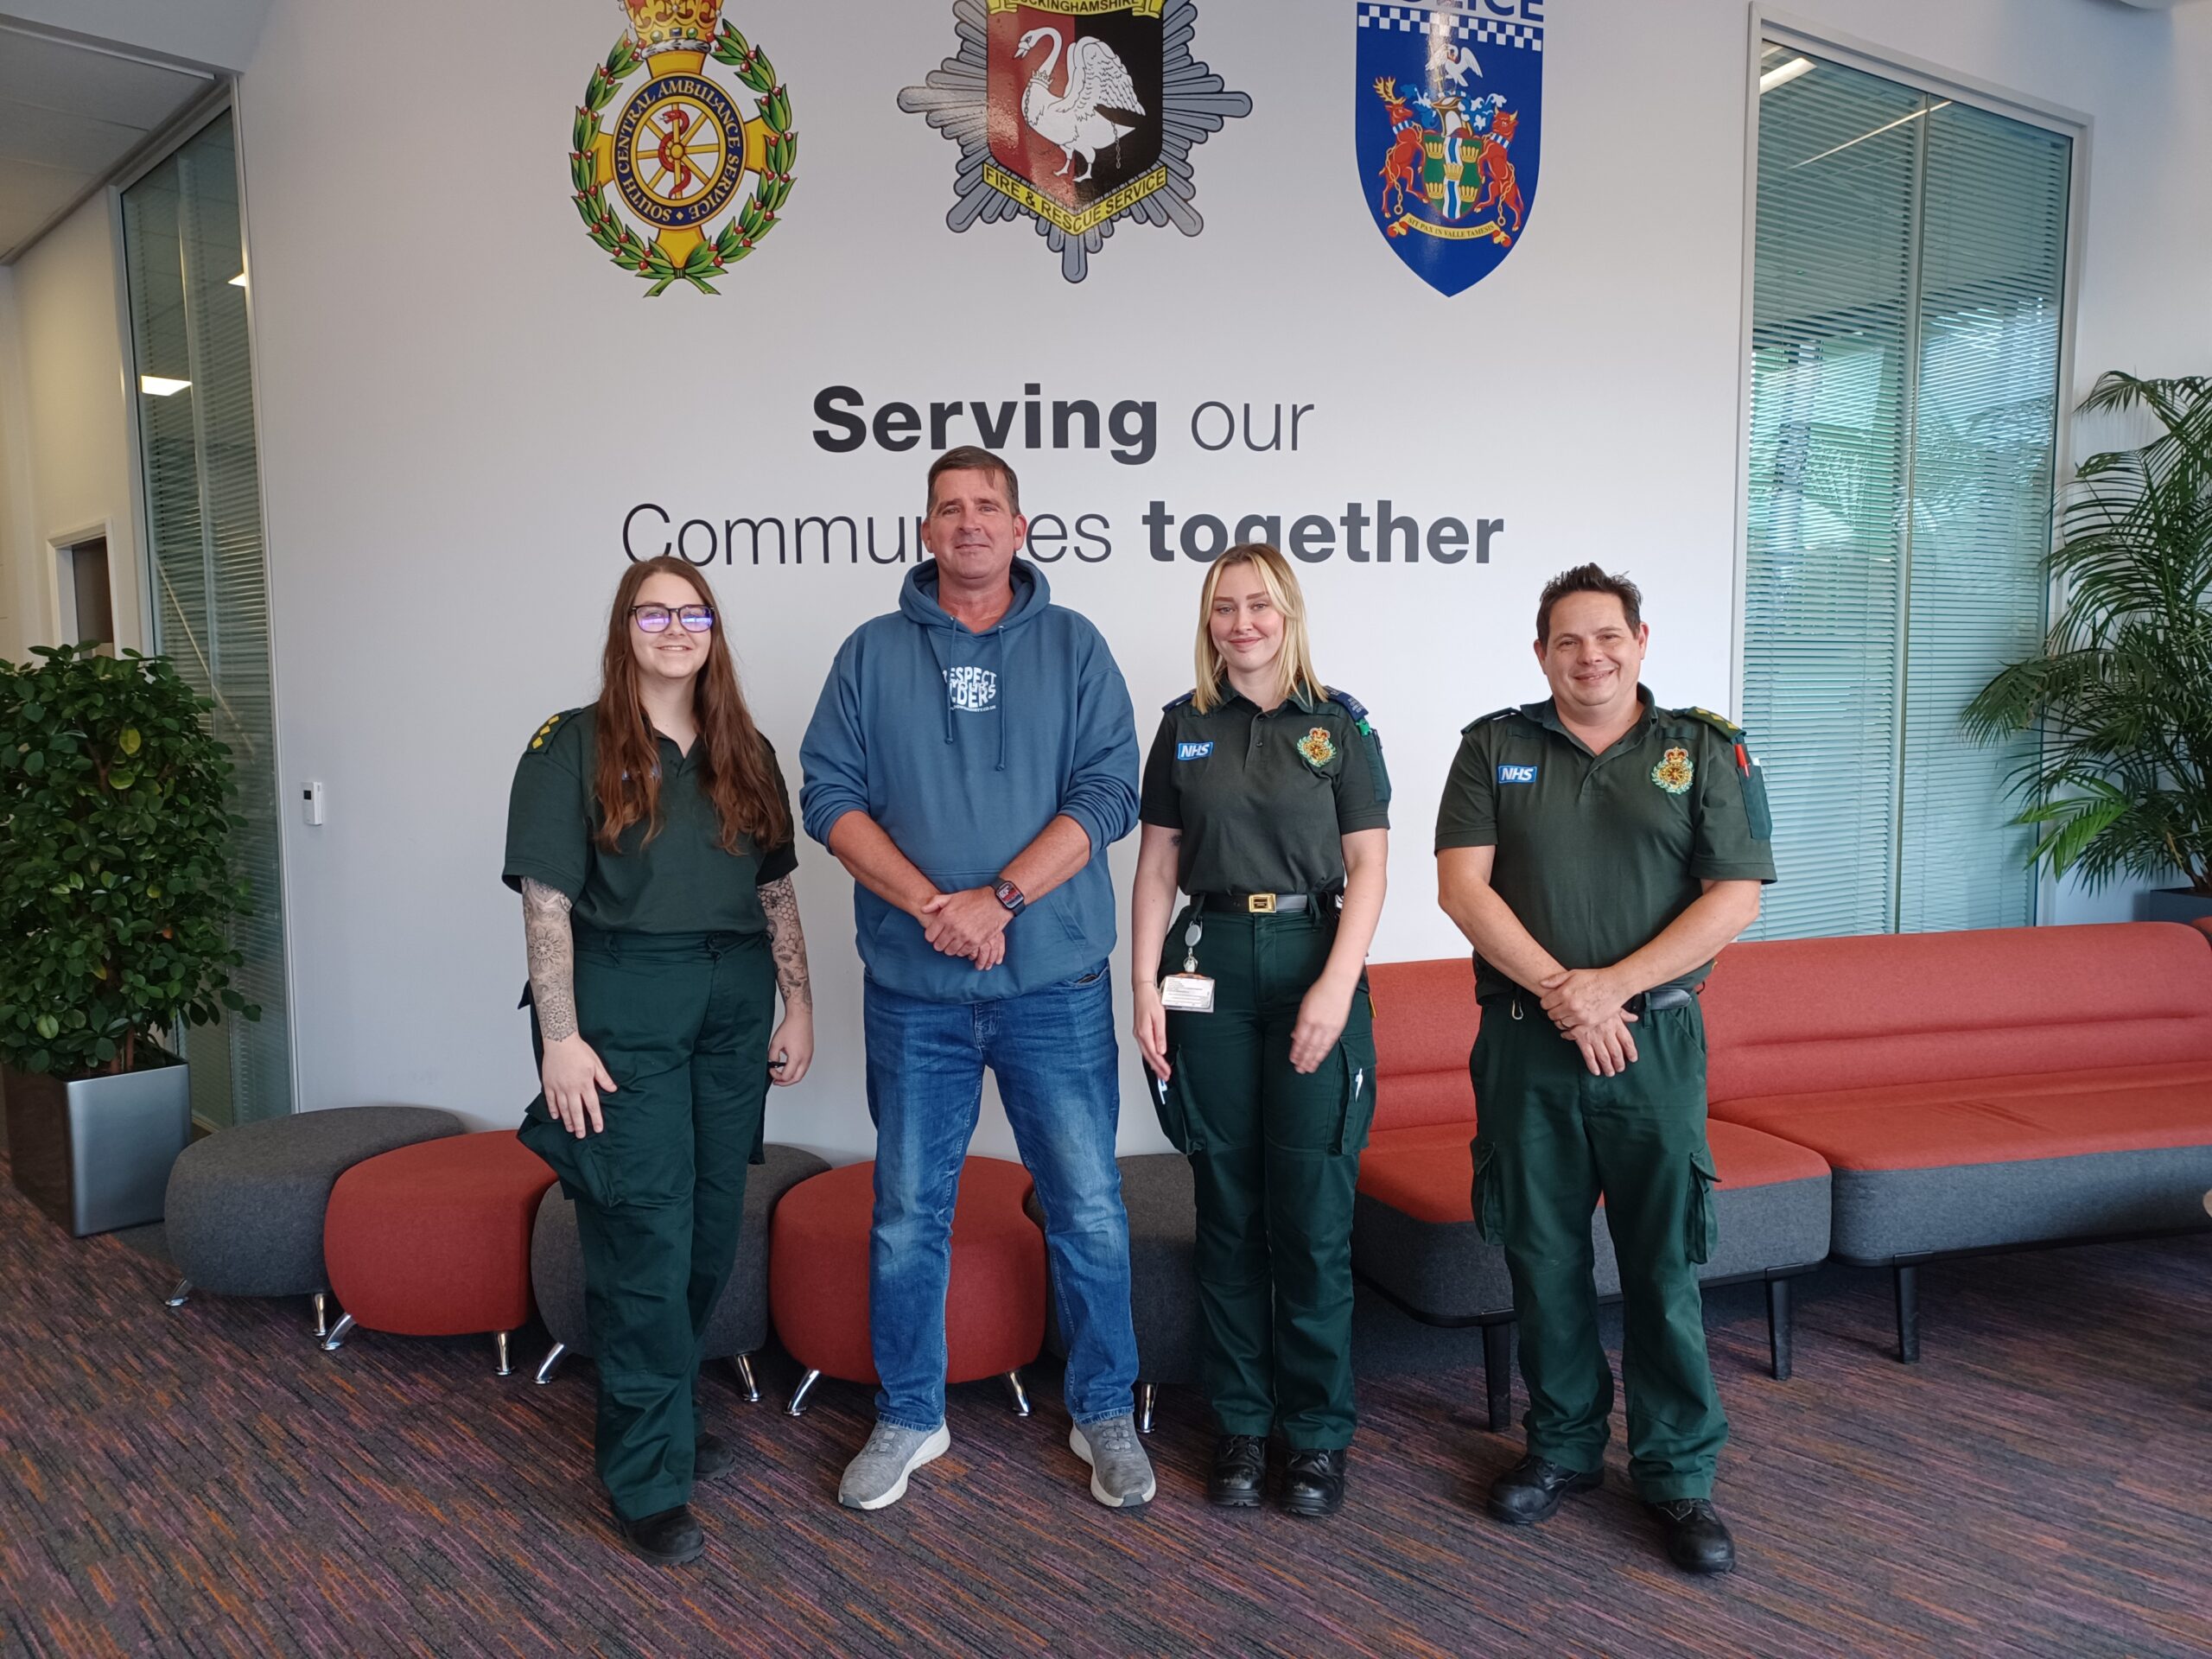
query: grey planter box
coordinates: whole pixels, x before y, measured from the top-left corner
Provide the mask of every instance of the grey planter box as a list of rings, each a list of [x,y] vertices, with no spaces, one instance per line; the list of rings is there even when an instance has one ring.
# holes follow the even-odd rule
[[[2182,887],[2140,892],[2136,896],[2136,919],[2142,921],[2169,921],[2187,924],[2212,916],[2212,899]]]
[[[54,1221],[77,1237],[160,1220],[170,1166],[188,1142],[190,1132],[189,1071],[185,1063],[175,1063],[126,1075],[68,1081],[8,1070],[2,1076],[13,1183]]]

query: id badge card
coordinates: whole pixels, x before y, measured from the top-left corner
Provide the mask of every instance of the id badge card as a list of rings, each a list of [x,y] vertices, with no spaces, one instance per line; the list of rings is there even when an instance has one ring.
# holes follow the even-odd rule
[[[1182,970],[1162,979],[1160,988],[1163,1007],[1171,1011],[1208,1013],[1214,1011],[1215,981],[1198,973],[1194,948],[1202,936],[1202,923],[1194,918],[1185,935],[1186,954]]]
[[[1166,1010],[1197,1013],[1209,1013],[1214,1010],[1215,982],[1211,978],[1186,971],[1169,976],[1161,982],[1160,990],[1163,1007]]]

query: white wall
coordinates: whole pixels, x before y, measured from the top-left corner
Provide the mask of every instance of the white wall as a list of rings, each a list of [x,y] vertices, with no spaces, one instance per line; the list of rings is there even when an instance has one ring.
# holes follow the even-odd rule
[[[123,48],[133,48],[215,67],[238,69],[248,63],[271,0],[0,0],[0,15]]]
[[[22,659],[25,645],[20,620],[26,605],[19,590],[28,579],[29,569],[19,550],[28,543],[30,532],[27,414],[22,406],[21,334],[17,318],[15,272],[11,267],[0,267],[0,660]]]
[[[1204,0],[1195,50],[1257,106],[1196,153],[1202,238],[1125,224],[1073,288],[1026,224],[945,231],[955,149],[893,102],[955,47],[945,0],[874,0],[836,7],[732,0],[791,88],[803,141],[786,219],[711,300],[681,291],[649,302],[584,239],[563,183],[569,111],[620,25],[613,5],[490,6],[464,30],[432,0],[276,0],[241,92],[286,788],[325,780],[330,822],[286,827],[301,1103],[423,1101],[508,1124],[531,1094],[517,906],[497,881],[512,761],[545,714],[587,701],[626,510],[654,500],[680,518],[913,512],[926,454],[826,454],[809,439],[816,390],[843,382],[878,401],[1018,397],[1156,397],[1161,452],[1136,468],[1095,454],[1013,452],[1031,511],[1109,517],[1113,556],[1052,567],[1056,594],[1106,628],[1143,713],[1185,688],[1198,567],[1147,558],[1137,518],[1154,498],[1179,512],[1330,512],[1386,495],[1418,517],[1506,519],[1489,565],[1319,563],[1306,571],[1323,672],[1369,702],[1386,738],[1401,804],[1382,959],[1459,950],[1433,905],[1428,825],[1461,722],[1541,690],[1526,647],[1535,593],[1551,572],[1588,557],[1630,569],[1650,594],[1651,682],[1662,698],[1724,707],[1729,693],[1739,404],[1746,9],[1736,0],[1549,0],[1543,178],[1525,242],[1490,280],[1448,302],[1407,273],[1372,227],[1353,150],[1352,8],[1338,0]],[[2095,0],[1807,0],[1800,18],[2096,116],[2078,364],[2165,373],[2210,369],[2212,8],[2152,15]],[[791,764],[831,650],[851,626],[893,603],[899,570],[861,564],[714,567],[758,715]],[[853,1156],[867,1151],[848,879],[809,844],[798,882],[815,957],[822,1052],[806,1084],[771,1102],[771,1135]],[[1200,454],[1183,423],[1202,399],[1313,404],[1298,455]],[[1125,1044],[1125,1148],[1160,1146]]]
[[[143,648],[144,637],[133,495],[135,460],[130,444],[124,351],[118,308],[118,265],[108,200],[103,194],[81,207],[8,269],[13,306],[0,305],[0,384],[10,390],[0,419],[0,456],[8,462],[0,495],[8,506],[7,565],[0,578],[14,601],[13,652],[58,640],[54,543],[106,532],[118,648]]]

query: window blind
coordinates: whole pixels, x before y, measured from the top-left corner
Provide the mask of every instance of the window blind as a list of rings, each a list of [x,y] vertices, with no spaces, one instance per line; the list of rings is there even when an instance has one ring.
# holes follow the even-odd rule
[[[233,1018],[185,1033],[195,1115],[218,1127],[291,1111],[269,603],[262,526],[246,307],[242,237],[232,117],[225,111],[123,194],[124,244],[136,374],[188,384],[165,395],[137,394],[155,616],[154,645],[214,705],[207,718],[233,760],[233,859],[251,889],[251,906],[234,925],[232,944],[245,959],[232,982],[263,1014],[258,1022]]]
[[[2022,753],[1969,744],[1957,724],[1964,705],[1999,666],[2036,649],[2043,633],[2070,141],[2061,135],[1817,58],[1761,93],[1754,263],[1743,711],[1766,766],[1782,881],[1770,892],[1757,935],[1782,937],[2018,925],[2032,921],[2035,887],[2003,781]],[[1775,47],[1770,70],[1803,55]]]

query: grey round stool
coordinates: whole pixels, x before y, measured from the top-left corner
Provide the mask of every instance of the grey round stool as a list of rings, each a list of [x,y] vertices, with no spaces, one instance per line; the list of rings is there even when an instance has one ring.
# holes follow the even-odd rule
[[[1159,1385],[1194,1385],[1199,1381],[1202,1330],[1194,1265],[1196,1224],[1193,1175],[1186,1158],[1173,1153],[1128,1156],[1117,1160],[1129,1223],[1133,1320],[1140,1361],[1135,1415],[1141,1432],[1151,1433]],[[1056,1303],[1048,1296],[1046,1344],[1056,1356],[1066,1357]],[[1031,1217],[1043,1226],[1043,1208],[1033,1189],[1026,1205]]]
[[[768,1326],[767,1251],[770,1219],[776,1204],[791,1187],[830,1167],[824,1160],[797,1147],[769,1143],[764,1149],[766,1161],[747,1170],[744,1209],[734,1271],[710,1319],[701,1356],[705,1359],[731,1359],[747,1400],[760,1398],[749,1357],[766,1344]],[[583,1266],[574,1205],[556,1184],[540,1201],[532,1236],[531,1268],[533,1294],[553,1344],[535,1376],[538,1384],[550,1383],[563,1360],[572,1353],[589,1357],[593,1349],[586,1318]]]
[[[327,1281],[323,1253],[324,1216],[334,1182],[355,1164],[402,1147],[460,1134],[465,1126],[454,1113],[412,1106],[365,1106],[313,1111],[243,1124],[217,1132],[188,1147],[173,1165],[165,1195],[164,1235],[170,1257],[182,1277],[166,1300],[171,1307],[183,1306],[194,1289],[226,1295],[311,1297],[316,1338],[327,1334]]]

